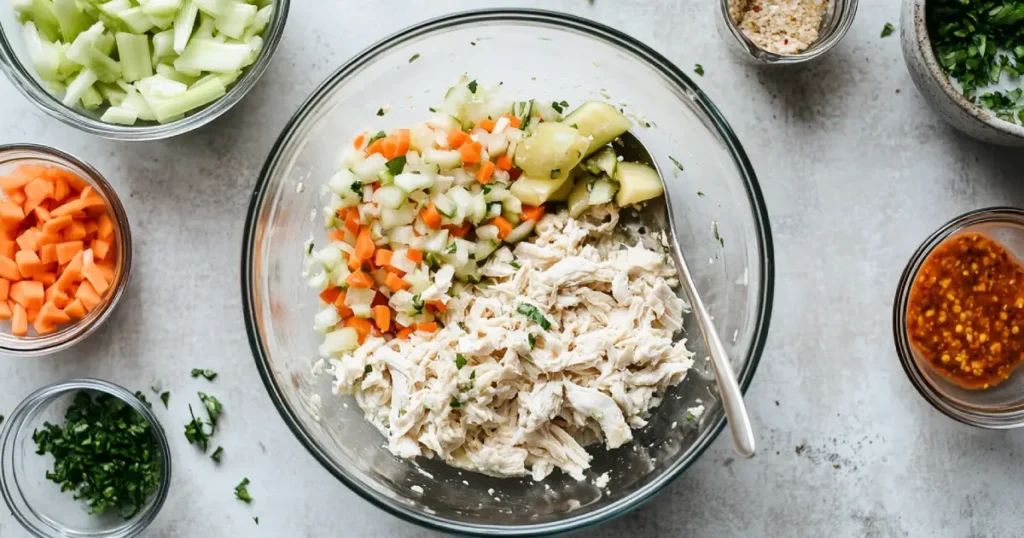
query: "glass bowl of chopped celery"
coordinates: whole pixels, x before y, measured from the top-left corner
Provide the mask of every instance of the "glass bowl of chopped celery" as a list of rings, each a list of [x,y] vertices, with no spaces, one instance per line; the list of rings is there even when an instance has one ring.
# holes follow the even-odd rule
[[[279,43],[286,21],[291,0],[111,0],[14,0],[0,11],[0,67],[15,86],[44,112],[83,131],[112,139],[138,141],[164,139],[188,132],[214,120],[243,98],[265,71]]]
[[[731,357],[742,388],[749,386],[765,342],[772,303],[774,262],[767,212],[753,169],[733,131],[712,102],[677,66],[641,43],[613,29],[581,18],[539,10],[486,10],[451,15],[409,28],[355,56],[315,91],[293,118],[273,149],[253,194],[243,239],[242,284],[244,316],[255,361],[271,398],[295,435],[328,472],[375,505],[410,522],[459,534],[519,536],[567,532],[614,518],[650,499],[697,460],[726,425],[707,354],[694,318],[687,314],[684,326],[697,363],[683,382],[668,391],[629,444],[612,450],[589,446],[593,458],[581,481],[559,470],[536,482],[529,475],[500,478],[449,466],[438,458],[403,459],[390,452],[388,440],[365,417],[358,398],[336,395],[336,362],[321,360],[324,338],[314,330],[323,308],[306,270],[307,253],[335,241],[325,228],[325,216],[334,219],[331,176],[344,171],[343,152],[366,144],[409,149],[400,130],[429,118],[452,99],[499,86],[516,95],[514,104],[494,110],[494,131],[515,124],[504,114],[534,117],[534,107],[565,127],[573,109],[591,101],[626,117],[630,132],[648,148],[670,195],[679,243]],[[551,175],[528,180],[526,191],[556,196],[548,187],[563,178],[561,168],[544,167]],[[465,143],[470,152],[442,152],[463,163],[477,162],[476,143]],[[406,264],[396,251],[381,264]],[[416,325],[424,333],[438,330],[436,322]],[[433,136],[418,140],[419,147],[431,147]],[[394,177],[396,187],[417,175]],[[552,150],[554,157],[582,154]],[[514,228],[504,238],[516,242]],[[444,255],[459,258],[457,247]],[[352,296],[363,295],[354,282]],[[398,315],[394,323],[409,327]],[[707,411],[688,411],[701,404]]]
[[[14,516],[30,534],[39,538],[53,538],[74,536],[98,538],[131,538],[143,532],[157,516],[167,497],[171,480],[171,452],[164,432],[145,397],[109,382],[93,379],[75,379],[44,387],[30,395],[13,411],[0,431],[0,492]]]

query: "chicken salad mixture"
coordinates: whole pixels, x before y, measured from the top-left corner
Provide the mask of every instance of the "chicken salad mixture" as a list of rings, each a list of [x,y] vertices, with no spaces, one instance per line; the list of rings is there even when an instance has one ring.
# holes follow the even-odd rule
[[[322,310],[315,316],[314,327],[324,338],[319,354],[330,362],[338,395],[353,395],[369,421],[387,437],[389,450],[400,458],[436,457],[455,467],[497,476],[531,476],[538,481],[558,469],[581,481],[591,459],[585,447],[601,443],[611,450],[630,442],[669,387],[682,381],[694,360],[679,338],[687,305],[678,296],[675,269],[662,251],[624,241],[617,232],[620,210],[663,194],[659,176],[647,165],[622,162],[611,143],[631,126],[621,113],[605,103],[589,102],[562,118],[562,106],[507,100],[499,89],[463,80],[448,92],[445,102],[430,121],[391,133],[358,134],[324,192],[330,201],[324,213],[330,243],[317,251],[311,241],[306,248],[307,278],[320,293]]]

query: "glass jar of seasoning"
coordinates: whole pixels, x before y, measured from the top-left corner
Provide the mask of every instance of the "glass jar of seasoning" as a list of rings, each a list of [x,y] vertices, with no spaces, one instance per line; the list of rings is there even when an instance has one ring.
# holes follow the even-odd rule
[[[1024,361],[1024,264],[1024,211],[1006,206],[974,211],[953,219],[927,238],[912,256],[901,277],[894,302],[893,324],[897,354],[911,382],[923,397],[937,409],[953,419],[975,426],[995,429],[1014,428],[1024,425],[1024,371],[1016,371]]]

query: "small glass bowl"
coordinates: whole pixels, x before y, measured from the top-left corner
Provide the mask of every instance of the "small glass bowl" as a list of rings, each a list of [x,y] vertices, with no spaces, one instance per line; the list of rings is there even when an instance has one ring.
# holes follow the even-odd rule
[[[271,20],[263,34],[263,48],[258,58],[227,91],[220,99],[179,120],[163,124],[144,122],[131,126],[110,124],[100,120],[104,107],[91,112],[79,106],[68,107],[62,103],[61,99],[50,93],[36,74],[24,45],[20,25],[13,9],[6,3],[0,7],[0,67],[16,88],[44,112],[66,124],[95,135],[114,140],[141,141],[166,139],[194,130],[209,123],[229,110],[251,90],[269,66],[283,35],[291,0],[274,0],[276,6]]]
[[[752,42],[735,23],[729,13],[729,0],[719,0],[717,22],[718,30],[734,52],[744,59],[752,63],[764,65],[790,65],[802,63],[818,58],[833,48],[846,34],[854,21],[858,6],[858,0],[828,0],[828,7],[819,32],[819,38],[806,50],[798,54],[782,55],[763,50]]]
[[[32,163],[59,167],[67,170],[86,180],[105,202],[108,214],[115,225],[114,235],[117,260],[114,278],[100,305],[87,314],[85,318],[61,327],[55,332],[47,335],[18,337],[10,333],[9,324],[0,330],[0,354],[23,356],[37,356],[51,354],[68,348],[91,334],[108,318],[126,290],[130,278],[132,262],[132,244],[129,221],[119,198],[111,186],[97,170],[71,155],[49,147],[27,144],[0,145],[0,176],[4,176],[20,165]]]
[[[997,241],[1019,260],[1024,260],[1024,210],[1007,207],[994,207],[969,212],[950,221],[926,239],[910,259],[900,279],[894,303],[893,322],[896,349],[902,365],[914,387],[934,407],[951,418],[969,425],[992,429],[1006,429],[1024,426],[1024,375],[1017,373],[998,385],[985,390],[968,390],[954,384],[935,371],[910,343],[906,321],[911,288],[922,265],[935,248],[949,239],[964,233],[980,233]]]
[[[153,412],[127,389],[105,381],[90,379],[75,379],[44,387],[26,398],[13,412],[0,432],[0,492],[13,515],[28,532],[39,538],[131,538],[143,532],[157,516],[167,497],[170,485],[172,468],[170,448],[165,433]],[[52,456],[37,456],[33,432],[48,421],[55,424],[63,423],[65,411],[79,391],[109,394],[125,402],[143,416],[151,425],[163,467],[160,484],[143,509],[128,521],[116,514],[89,515],[83,500],[74,500],[72,492],[61,492],[59,485],[47,479],[45,475],[52,465]]]

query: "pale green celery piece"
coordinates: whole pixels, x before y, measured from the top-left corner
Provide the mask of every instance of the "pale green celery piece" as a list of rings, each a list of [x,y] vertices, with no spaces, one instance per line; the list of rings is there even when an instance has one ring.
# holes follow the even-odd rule
[[[120,106],[128,110],[135,112],[140,120],[147,121],[156,121],[156,116],[141,94],[133,88],[127,94],[127,96]]]
[[[53,93],[57,94],[65,92],[67,88],[66,84],[62,81],[46,81],[46,85],[48,90]]]
[[[162,120],[158,120],[159,123],[163,124],[172,123],[179,120],[183,119],[185,116],[184,114],[180,114],[180,115],[169,117]]]
[[[256,6],[245,3],[237,0],[229,3],[227,8],[222,15],[216,18],[216,29],[222,34],[233,39],[240,39],[245,33],[247,28],[253,25],[258,9]]]
[[[200,80],[196,77],[189,76],[179,72],[170,65],[163,63],[161,63],[156,66],[156,73],[168,79],[190,86]]]
[[[161,31],[171,29],[173,25],[174,21],[174,16],[162,17],[157,17],[147,14],[145,14],[155,28],[161,30]]]
[[[130,0],[111,0],[99,5],[99,19],[106,27],[114,29],[127,29],[119,16],[120,12],[133,8]]]
[[[105,82],[113,82],[121,76],[121,66],[107,54],[97,49],[96,45],[103,33],[104,27],[102,23],[98,22],[86,31],[81,33],[67,50],[68,58],[94,71],[99,78]]]
[[[153,68],[150,55],[149,42],[147,35],[141,35],[119,32],[115,35],[120,63],[122,67],[122,77],[125,81],[133,82],[153,75]]]
[[[149,16],[158,18],[169,17],[173,18],[177,14],[178,10],[182,8],[183,0],[148,0],[146,1],[140,1],[144,11]]]
[[[92,25],[92,21],[83,11],[76,0],[54,0],[53,3],[55,10],[55,14],[59,24],[61,34],[65,43],[71,43],[76,38],[78,34],[88,29]]]
[[[201,11],[213,17],[218,17],[223,15],[230,7],[231,0],[193,0]]]
[[[107,56],[112,56],[116,45],[116,42],[113,33],[108,32],[104,32],[96,39],[95,48]]]
[[[20,22],[26,22],[31,21],[35,23],[37,28],[41,35],[51,42],[55,42],[60,38],[59,23],[54,6],[50,0],[11,0],[11,4],[14,10],[18,15]]]
[[[135,87],[154,111],[156,102],[183,94],[188,90],[188,86],[182,83],[172,80],[161,75],[155,75],[136,82]]]
[[[55,45],[59,55],[59,63],[58,72],[59,76],[66,78],[71,76],[80,71],[83,67],[67,57],[67,51],[70,47],[70,44],[65,43],[63,44]]]
[[[116,106],[111,106],[106,111],[101,118],[101,121],[114,124],[129,125],[134,125],[138,118],[138,114],[136,111]]]
[[[174,30],[168,30],[153,35],[153,55],[154,63],[157,63],[160,59],[175,55],[174,46]]]
[[[87,90],[93,86],[98,80],[96,73],[90,69],[84,69],[68,84],[66,94],[62,101],[65,106],[72,107],[76,105]]]
[[[227,87],[234,83],[241,75],[243,71],[236,71],[231,73],[224,73],[215,75],[221,82],[225,87]]]
[[[192,39],[189,45],[174,62],[175,68],[182,72],[199,71],[218,73],[228,73],[240,70],[251,62],[252,46],[248,44],[222,43],[207,39]]]
[[[98,108],[103,102],[103,98],[100,92],[96,89],[95,85],[86,89],[81,98],[81,102],[84,108],[91,110]]]
[[[267,5],[258,10],[252,25],[247,30],[240,40],[244,41],[248,41],[253,37],[262,34],[269,23],[273,15],[273,5]]]
[[[213,78],[201,84],[196,84],[183,94],[166,99],[159,100],[151,105],[158,121],[168,121],[174,117],[184,114],[213,102],[225,95],[226,89],[219,79]]]
[[[41,37],[34,23],[30,21],[23,25],[23,35],[27,51],[33,66],[39,76],[45,81],[59,80],[59,72],[60,60],[59,49],[53,44]]]
[[[215,19],[205,13],[200,12],[199,25],[193,36],[193,39],[212,39],[215,31]]]
[[[198,13],[198,7],[194,4],[192,0],[184,0],[184,5],[177,15],[174,22],[174,37],[173,48],[175,52],[179,54],[184,51],[189,41],[193,31]]]
[[[141,34],[148,32],[155,26],[150,17],[145,14],[141,7],[135,7],[118,12],[118,17],[123,25],[132,33]]]
[[[107,102],[116,107],[120,106],[127,96],[127,92],[118,85],[114,83],[109,83],[97,82],[96,87]]]

